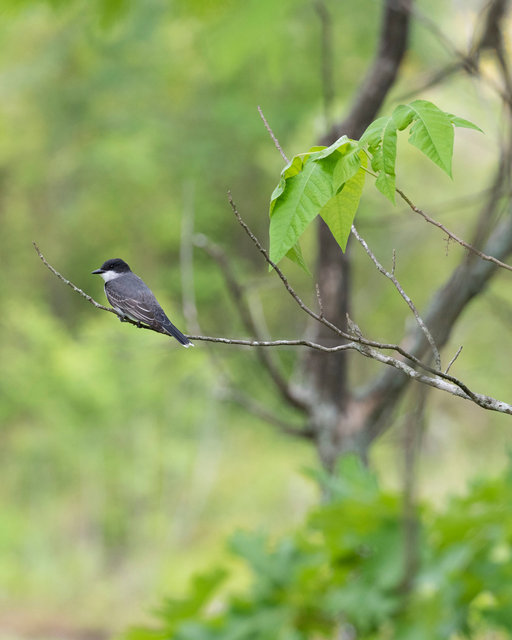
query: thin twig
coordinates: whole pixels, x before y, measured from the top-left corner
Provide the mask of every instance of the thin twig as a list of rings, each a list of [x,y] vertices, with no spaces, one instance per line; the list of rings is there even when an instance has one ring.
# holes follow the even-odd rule
[[[367,243],[359,234],[354,225],[351,228],[352,233],[356,238],[372,261],[380,273],[381,273],[391,281],[412,312],[418,325],[424,334],[431,347],[434,357],[435,364],[437,370],[441,370],[441,360],[439,351],[432,335],[419,314],[414,304],[397,279],[394,274],[395,262],[395,255],[393,252],[393,272],[389,273],[381,264],[371,250]]]
[[[512,271],[512,266],[484,253],[457,236],[441,223],[434,219],[418,207],[406,196],[402,190],[396,188],[396,191],[400,196],[409,206],[414,212],[422,216],[427,222],[440,229],[452,239],[462,246],[482,259],[493,263],[507,270]]]
[[[258,111],[263,122],[276,147],[280,153],[285,162],[288,164],[289,161],[280,144],[263,113],[261,108],[258,104]]]
[[[316,283],[315,287],[317,300],[319,308],[320,314],[319,313],[320,318],[324,318],[324,309],[322,300],[320,292],[320,288],[318,283]]]
[[[445,371],[445,373],[448,373],[450,369],[455,362],[459,356],[463,348],[463,345],[461,345],[453,357],[450,361]]]
[[[396,193],[406,202],[410,209],[423,217],[425,221],[440,229],[450,238],[465,248],[470,252],[478,256],[485,261],[491,262],[507,270],[512,271],[512,266],[499,260],[499,259],[484,253],[472,245],[468,243],[449,230],[446,226],[434,219],[421,209],[415,205],[401,189],[395,188]],[[364,167],[362,167],[365,172],[374,177],[377,178],[377,174],[370,170]]]
[[[121,318],[124,317],[113,309],[100,304],[82,290],[67,279],[61,274],[51,265],[47,261],[34,240],[32,243],[39,257],[48,269],[62,281],[80,295],[97,308],[114,314]],[[136,322],[132,322],[132,324],[137,324]]]

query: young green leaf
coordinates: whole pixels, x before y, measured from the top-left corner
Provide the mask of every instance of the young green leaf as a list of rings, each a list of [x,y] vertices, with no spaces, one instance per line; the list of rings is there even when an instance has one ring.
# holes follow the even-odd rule
[[[387,173],[382,170],[378,175],[376,180],[375,185],[380,192],[394,204],[395,202],[396,176]]]
[[[340,151],[342,153],[346,153],[346,149],[352,144],[355,144],[345,135],[343,135],[332,144],[328,147],[313,147],[309,152],[315,152],[310,154],[310,157],[315,160],[321,160],[331,155],[336,151]]]
[[[397,130],[401,131],[407,128],[411,123],[414,117],[414,113],[410,106],[401,104],[397,106],[394,110],[391,117],[394,121]]]
[[[360,160],[357,143],[343,136],[329,147],[313,147],[308,153],[295,156],[282,171],[280,180],[271,197],[270,210],[270,258],[277,263],[286,255],[309,273],[301,254],[295,247],[302,233],[324,205],[333,197],[344,182],[356,174],[360,165]]]
[[[483,133],[482,129],[481,129],[476,125],[470,121],[452,114],[446,113],[450,121],[454,126],[464,128],[472,129]]]
[[[355,175],[359,169],[361,162],[360,148],[357,142],[350,141],[337,151],[342,156],[338,160],[334,168],[333,175],[333,187],[336,192],[344,183]]]
[[[337,194],[326,203],[319,213],[328,226],[341,249],[345,251],[353,220],[357,210],[362,193],[365,177],[365,172],[364,168],[367,164],[367,159],[365,153],[360,150],[359,155],[362,166],[353,177],[348,180]]]
[[[395,181],[396,177],[395,170],[397,143],[397,136],[396,123],[393,117],[390,117],[382,132],[382,141],[381,145],[382,157],[382,166],[378,177],[376,181],[377,188],[393,203],[395,202]]]
[[[380,117],[371,123],[367,128],[361,137],[359,141],[359,145],[362,149],[362,147],[367,146],[371,149],[376,147],[380,144],[382,136],[382,132],[389,118],[387,117]]]
[[[299,242],[287,252],[286,257],[303,269],[308,275],[312,275],[303,257],[301,248]]]
[[[281,183],[274,192],[270,210],[271,214],[270,229],[270,259],[276,263],[280,261],[296,243],[306,228],[317,214],[319,210],[333,195],[333,189],[332,176],[336,159],[330,156],[317,163],[309,157],[304,163],[302,171],[291,177],[285,179],[285,184],[277,198],[273,198],[275,194],[281,188]]]
[[[410,131],[409,142],[421,151],[451,177],[451,163],[453,152],[454,133],[452,123],[447,115],[432,103],[424,100],[414,100],[409,106],[414,114],[414,121]]]

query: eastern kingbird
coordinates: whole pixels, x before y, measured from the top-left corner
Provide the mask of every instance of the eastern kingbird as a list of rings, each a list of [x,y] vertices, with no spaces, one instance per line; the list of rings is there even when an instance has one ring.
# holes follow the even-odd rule
[[[177,339],[180,344],[187,348],[194,345],[171,323],[150,289],[138,276],[133,273],[127,263],[120,259],[109,259],[98,269],[94,270],[91,274],[100,274],[105,282],[105,293],[109,302],[116,311],[122,315],[121,322],[126,317],[138,323],[143,322],[159,332],[172,336]]]

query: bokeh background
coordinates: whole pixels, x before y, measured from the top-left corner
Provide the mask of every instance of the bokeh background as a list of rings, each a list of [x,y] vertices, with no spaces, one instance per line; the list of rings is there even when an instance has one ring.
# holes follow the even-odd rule
[[[108,258],[121,257],[148,282],[175,323],[187,332],[183,303],[195,298],[200,326],[206,335],[245,336],[218,269],[201,249],[193,249],[193,269],[183,273],[183,244],[190,241],[190,228],[223,246],[272,338],[302,337],[308,321],[287,298],[235,221],[226,198],[229,188],[243,216],[262,240],[267,241],[269,199],[283,164],[256,110],[261,107],[288,155],[307,149],[344,113],[373,55],[382,5],[378,0],[326,1],[332,27],[334,96],[326,110],[322,95],[322,28],[315,2],[304,0],[85,2],[78,0],[64,3],[2,2],[0,25],[0,362],[0,638],[102,638],[147,618],[161,595],[181,593],[195,570],[226,561],[225,537],[238,528],[286,532],[320,496],[304,470],[319,465],[312,446],[285,436],[229,400],[225,377],[283,417],[290,417],[251,350],[200,343],[188,351],[158,335],[118,323],[113,316],[98,311],[48,272],[31,246],[34,240],[55,268],[102,303],[103,283],[89,273]],[[492,88],[455,75],[449,82],[418,95],[478,124],[486,134],[457,130],[453,181],[400,141],[398,182],[412,199],[463,236],[469,231],[495,163],[501,132],[499,100]],[[504,464],[510,440],[510,420],[435,391],[430,394],[427,431],[419,470],[421,494],[441,503],[449,493],[463,491],[469,477],[495,471]],[[396,248],[400,280],[420,309],[463,253],[398,205],[394,208],[367,184],[357,225],[384,262]],[[511,289],[506,275],[497,276],[488,291],[468,308],[451,339],[451,351],[465,345],[455,373],[476,390],[510,401]],[[354,246],[354,319],[374,338],[392,342],[410,319],[404,303]],[[427,22],[416,18],[404,71],[388,102],[388,109],[448,60],[449,54]],[[474,30],[479,2],[423,2],[417,5],[461,48]],[[405,400],[396,425],[373,449],[371,462],[386,486],[401,486],[401,424],[410,407]],[[290,262],[285,268],[301,296],[314,303],[313,281]],[[354,355],[353,376],[363,379],[376,365]],[[304,244],[305,260],[314,265],[315,237],[311,230]],[[291,372],[300,353],[281,350],[282,363]]]

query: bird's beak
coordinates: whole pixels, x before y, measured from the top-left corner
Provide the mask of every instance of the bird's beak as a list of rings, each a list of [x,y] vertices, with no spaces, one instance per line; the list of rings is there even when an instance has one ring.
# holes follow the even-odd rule
[[[93,274],[100,274],[104,273],[103,269],[101,268],[99,268],[91,272]]]

